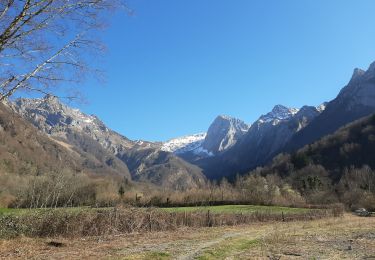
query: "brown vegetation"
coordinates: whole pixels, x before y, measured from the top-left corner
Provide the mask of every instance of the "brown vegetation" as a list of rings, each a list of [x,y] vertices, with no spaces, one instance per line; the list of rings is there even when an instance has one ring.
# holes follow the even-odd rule
[[[9,240],[0,240],[0,258],[13,259],[17,258],[24,259],[123,259],[372,259],[375,255],[375,239],[374,232],[375,218],[363,218],[347,214],[339,218],[327,218],[311,221],[279,222],[259,222],[249,225],[203,228],[196,229],[192,228],[184,228],[166,232],[139,233],[79,238],[36,238],[20,237]],[[59,243],[63,245],[59,247],[49,244],[53,242]]]
[[[20,122],[18,117],[12,117],[4,112],[1,116],[3,128],[8,130],[0,131],[0,140],[7,143],[7,149],[14,148],[13,152],[9,150],[0,154],[0,207],[42,208],[84,206],[104,207],[122,204],[137,206],[163,206],[167,207],[180,206],[238,204],[272,205],[300,207],[317,204],[343,203],[351,210],[362,206],[373,211],[375,203],[375,173],[368,165],[357,167],[344,165],[342,169],[330,168],[336,162],[334,154],[341,156],[350,153],[364,152],[355,145],[345,145],[349,143],[359,143],[363,146],[363,142],[355,141],[359,138],[368,140],[367,135],[372,134],[374,119],[370,117],[340,130],[339,134],[324,139],[320,142],[307,147],[292,155],[280,155],[275,158],[272,165],[256,169],[245,176],[238,176],[235,181],[229,182],[224,179],[219,182],[207,182],[196,188],[177,190],[140,183],[134,184],[124,177],[118,176],[105,176],[80,173],[70,169],[59,170],[60,160],[79,164],[78,158],[72,159],[65,149],[57,144],[53,146],[31,128],[30,132],[22,132],[24,125]],[[29,155],[31,159],[28,165],[21,164],[17,158]],[[26,145],[34,138],[43,145],[32,149],[33,145]],[[44,168],[34,166],[39,164],[42,159]],[[363,162],[372,157],[371,153],[368,158],[363,156]],[[71,169],[74,165],[65,165]],[[14,146],[10,146],[10,142],[14,142]],[[11,137],[13,131],[15,136]]]
[[[22,234],[31,237],[48,237],[61,236],[68,237],[99,236],[115,234],[141,232],[151,232],[173,230],[183,227],[203,227],[226,226],[233,226],[258,222],[308,220],[334,216],[340,216],[344,213],[340,208],[313,210],[307,212],[282,214],[275,214],[258,212],[250,214],[233,214],[213,213],[200,211],[196,212],[169,212],[150,208],[146,209],[121,207],[112,209],[70,209],[44,210],[32,211],[22,214],[12,214],[0,216],[0,237],[5,238],[18,236]]]
[[[350,209],[355,209],[360,207],[364,207],[370,210],[375,210],[375,173],[373,169],[375,168],[373,135],[375,135],[375,115],[358,120],[338,130],[335,134],[324,137],[319,141],[307,146],[292,154],[281,154],[275,157],[270,165],[251,171],[250,175],[258,174],[262,176],[275,175],[282,177],[285,182],[290,184],[293,190],[299,193],[305,200],[309,204],[318,204],[343,203]]]

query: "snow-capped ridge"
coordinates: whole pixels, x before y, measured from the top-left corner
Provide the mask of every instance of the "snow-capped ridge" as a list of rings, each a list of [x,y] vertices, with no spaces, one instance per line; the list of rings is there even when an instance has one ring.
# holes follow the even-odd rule
[[[227,115],[218,115],[208,129],[207,133],[202,133],[175,138],[163,143],[161,149],[161,150],[175,153],[175,154],[179,155],[188,153],[196,155],[200,157],[210,157],[230,148],[249,130],[249,126],[241,120]]]
[[[258,121],[260,123],[269,123],[271,122],[275,124],[279,123],[281,121],[287,120],[294,116],[294,115],[298,113],[299,109],[295,108],[289,108],[285,106],[281,105],[276,105],[272,110],[272,111],[266,114],[261,116]]]
[[[162,144],[161,150],[163,151],[172,152],[177,154],[192,151],[196,149],[201,145],[204,140],[206,136],[206,133],[197,133],[199,134],[187,135],[182,137],[176,138],[171,139],[163,143]]]
[[[320,113],[324,111],[325,110],[327,105],[328,105],[328,102],[325,102],[323,103],[316,107],[316,108]]]

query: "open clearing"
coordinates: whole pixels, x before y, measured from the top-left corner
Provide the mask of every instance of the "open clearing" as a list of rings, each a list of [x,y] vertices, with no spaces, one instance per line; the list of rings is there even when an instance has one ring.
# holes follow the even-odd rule
[[[187,212],[202,211],[206,211],[210,210],[210,212],[215,213],[236,213],[249,214],[257,212],[260,213],[281,214],[282,213],[305,213],[311,210],[310,209],[302,208],[278,207],[280,206],[268,206],[246,205],[223,205],[221,206],[211,206],[189,207],[184,207],[164,208],[162,209],[171,212]]]
[[[40,259],[80,259],[85,258],[98,259],[344,259],[375,259],[375,217],[365,218],[347,214],[343,217],[308,221],[262,223],[233,227],[205,228],[196,229],[188,228],[170,232],[149,233],[114,236],[67,239],[32,239],[23,237],[11,240],[0,240],[0,258],[5,259],[15,258]],[[48,245],[52,240],[63,243],[62,247]]]
[[[101,208],[81,207],[68,207],[66,208],[59,208],[55,209],[51,208],[44,209],[44,208],[33,209],[21,208],[0,208],[0,216],[3,215],[20,215],[32,213],[41,213],[49,211],[57,210],[70,212],[74,212],[78,213],[81,211],[94,210],[98,210],[98,209],[102,210],[109,209],[107,210],[114,209],[109,207],[107,208]]]
[[[83,211],[87,211],[106,210],[110,210],[114,208],[109,207],[105,208],[101,208],[81,207],[68,207],[66,208],[56,208],[58,209],[50,208],[45,208],[47,209],[41,208],[36,209],[16,208],[0,208],[0,216],[9,215],[17,216],[26,215],[32,213],[43,213],[51,211],[61,211],[61,212],[65,211],[71,213],[79,213]]]
[[[278,214],[302,214],[311,211],[311,209],[303,208],[295,208],[275,206],[269,206],[247,205],[223,205],[219,206],[207,206],[185,207],[180,207],[160,208],[160,210],[171,212],[193,212],[202,211],[207,212],[208,210],[212,213],[219,213],[250,214],[255,213]],[[52,210],[54,209],[22,209],[0,208],[0,215],[19,215],[26,214],[32,212],[43,212]],[[57,210],[65,210],[71,212],[78,212],[86,210],[109,210],[114,209],[110,207],[106,208],[75,207],[77,208],[60,208]]]

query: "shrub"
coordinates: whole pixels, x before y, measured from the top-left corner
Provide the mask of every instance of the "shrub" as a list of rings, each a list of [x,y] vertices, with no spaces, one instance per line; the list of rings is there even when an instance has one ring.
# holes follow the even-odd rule
[[[70,237],[97,236],[126,233],[163,231],[172,230],[182,227],[200,227],[223,226],[227,225],[231,226],[266,221],[285,221],[308,220],[333,216],[337,215],[339,211],[335,209],[327,209],[311,210],[305,213],[281,214],[273,214],[265,212],[256,212],[252,214],[223,214],[219,213],[215,214],[208,211],[188,212],[169,212],[151,208],[147,209],[139,208],[120,207],[111,209],[51,209],[32,211],[27,214],[0,216],[0,238],[8,238],[23,235],[31,237],[53,237],[57,236]]]

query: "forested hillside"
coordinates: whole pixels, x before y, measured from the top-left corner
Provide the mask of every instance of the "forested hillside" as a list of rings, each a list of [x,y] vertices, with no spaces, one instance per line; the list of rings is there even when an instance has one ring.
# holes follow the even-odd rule
[[[258,174],[264,176],[274,174],[278,175],[291,184],[293,188],[297,190],[312,203],[343,202],[350,206],[361,206],[374,207],[375,203],[375,167],[375,114],[356,121],[340,129],[333,134],[324,137],[315,143],[305,146],[296,152],[291,154],[281,154],[274,158],[273,162],[269,165],[262,168],[258,168],[250,173],[250,175]]]

